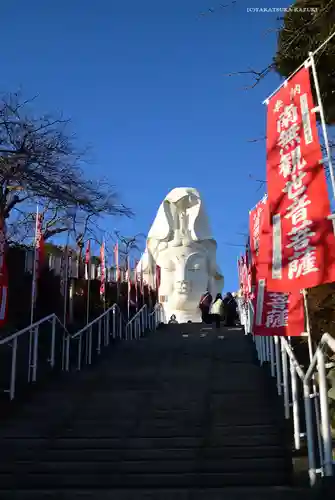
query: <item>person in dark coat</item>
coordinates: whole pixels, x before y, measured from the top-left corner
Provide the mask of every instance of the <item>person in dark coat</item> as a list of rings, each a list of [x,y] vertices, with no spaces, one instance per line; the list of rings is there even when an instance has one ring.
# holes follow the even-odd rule
[[[236,322],[238,318],[237,305],[236,301],[233,296],[230,292],[227,292],[227,293],[223,301],[225,306],[226,316],[226,326],[231,326],[229,327],[235,326]]]
[[[206,323],[207,324],[211,323],[210,313],[210,309],[212,301],[212,296],[208,290],[206,290],[206,291],[202,296],[199,303],[199,308],[201,312],[202,322]]]
[[[168,323],[171,324],[178,324],[178,320],[177,322],[176,317],[174,314],[172,314]]]

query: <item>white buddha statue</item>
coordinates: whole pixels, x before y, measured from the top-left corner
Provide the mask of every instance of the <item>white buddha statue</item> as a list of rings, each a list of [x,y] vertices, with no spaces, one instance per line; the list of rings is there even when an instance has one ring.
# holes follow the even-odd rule
[[[201,321],[201,315],[198,306],[201,295],[208,289],[213,296],[222,290],[223,284],[223,277],[216,263],[216,243],[212,236],[208,221],[199,192],[193,188],[175,188],[167,195],[160,206],[147,238],[147,248],[138,266],[138,271],[143,270],[143,278],[149,284],[154,285],[154,275],[157,264],[160,268],[160,285],[158,293],[160,302],[164,309],[165,320],[167,323],[173,313],[178,322],[183,323],[188,321],[197,322]]]

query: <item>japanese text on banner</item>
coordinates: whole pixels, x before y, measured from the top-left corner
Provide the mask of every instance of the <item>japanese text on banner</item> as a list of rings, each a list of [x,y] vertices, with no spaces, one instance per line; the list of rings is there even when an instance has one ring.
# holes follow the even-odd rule
[[[272,252],[271,273],[269,277],[269,289],[276,291],[287,291],[315,286],[335,279],[335,242],[331,223],[327,218],[330,213],[330,208],[325,175],[321,160],[322,159],[316,124],[315,114],[311,112],[313,105],[308,69],[302,68],[270,101],[268,107],[267,142],[267,174],[270,210],[272,222]],[[325,260],[328,253],[328,269]]]
[[[288,337],[295,336],[300,336],[304,330],[304,314],[303,299],[300,292],[287,293],[279,292],[271,292],[266,289],[266,280],[259,280],[256,287],[255,313],[254,322],[254,335],[271,336],[275,335]]]

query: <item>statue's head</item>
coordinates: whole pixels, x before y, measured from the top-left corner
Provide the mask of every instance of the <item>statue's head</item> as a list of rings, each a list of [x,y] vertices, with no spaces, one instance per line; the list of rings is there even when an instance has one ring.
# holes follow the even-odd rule
[[[198,303],[204,289],[208,287],[210,272],[210,264],[206,248],[199,244],[194,243],[188,246],[184,246],[174,247],[169,245],[157,253],[156,261],[161,270],[161,284],[159,290],[159,300],[163,303],[168,303],[169,308],[180,310],[194,307],[194,303]]]

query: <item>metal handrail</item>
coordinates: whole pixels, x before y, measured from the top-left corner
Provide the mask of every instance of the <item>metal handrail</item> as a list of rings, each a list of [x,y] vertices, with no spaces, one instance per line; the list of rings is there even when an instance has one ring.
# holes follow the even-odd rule
[[[88,329],[99,322],[102,318],[106,316],[112,311],[116,309],[120,310],[119,306],[117,304],[113,304],[110,308],[105,311],[99,316],[86,325],[80,330],[74,334],[71,335],[71,338],[74,339],[78,337]]]
[[[50,345],[50,356],[47,360],[53,370],[55,363],[55,352],[56,330],[56,322],[60,323],[64,331],[68,332],[65,327],[54,313],[53,313],[10,335],[0,341],[0,346],[9,345],[12,349],[11,369],[10,376],[9,389],[4,389],[4,392],[9,393],[10,400],[15,399],[17,376],[17,357],[18,341],[20,337],[29,332],[29,341],[28,364],[27,383],[36,382],[37,378],[38,360],[39,328],[43,324],[51,321],[52,327]]]
[[[153,311],[150,312],[148,306],[145,304],[130,320],[127,324],[126,331],[126,338],[130,340],[134,338],[137,339],[144,333],[146,329],[155,330],[157,326],[162,320],[164,315],[164,311],[163,307],[160,303],[156,303],[154,307]]]
[[[165,316],[164,309],[161,303],[156,303],[154,309],[149,315],[149,324],[151,329],[156,329],[157,325],[160,323],[165,322]]]
[[[85,364],[91,365],[93,353],[93,334],[96,330],[96,343],[95,350],[100,356],[102,348],[110,344],[110,339],[126,340],[140,337],[149,328],[156,328],[157,322],[151,324],[151,314],[145,304],[127,324],[124,320],[119,306],[115,304],[73,335],[71,334],[54,313],[47,316],[1,340],[0,345],[9,345],[12,349],[9,388],[3,391],[9,393],[10,400],[15,399],[17,378],[17,358],[18,340],[29,331],[28,373],[27,382],[36,382],[38,365],[39,328],[43,324],[51,322],[51,335],[46,338],[50,338],[50,353],[47,361],[51,369],[55,369],[56,361],[56,328],[58,323],[62,327],[61,342],[61,370],[70,371],[70,362],[71,346],[75,341],[76,345],[77,359],[75,365],[77,370],[81,370],[82,364],[82,354],[85,354]]]
[[[148,307],[145,303],[140,310],[129,320],[126,326],[126,339],[132,340],[133,338],[138,339],[145,331],[149,325],[149,311]]]
[[[105,311],[99,316],[86,325],[80,330],[74,334],[67,337],[65,343],[64,370],[69,372],[70,366],[70,346],[72,341],[78,341],[77,350],[77,370],[80,371],[82,364],[82,355],[85,350],[85,357],[84,361],[89,365],[92,365],[93,347],[93,328],[97,326],[97,344],[95,349],[98,355],[101,355],[102,342],[104,347],[109,346],[111,336],[114,340],[118,337],[121,341],[123,337],[122,319],[123,320],[122,314],[120,308],[117,304],[113,304],[110,308]],[[83,344],[83,340],[85,340],[85,347]],[[111,324],[111,314],[112,316],[112,327]]]
[[[310,484],[313,486],[316,482],[318,473],[322,476],[333,476],[332,442],[331,427],[330,422],[325,359],[324,352],[327,347],[335,353],[335,340],[326,332],[321,339],[306,372],[302,369],[294,354],[290,341],[283,337],[269,336],[253,336],[259,360],[261,365],[265,362],[270,362],[271,370],[271,375],[277,379],[277,391],[283,398],[286,419],[290,419],[292,410],[295,449],[299,450],[301,446],[301,438],[306,438]],[[300,414],[298,384],[299,380],[302,385],[304,397],[304,418],[306,426],[306,433],[301,433],[300,426],[301,419]],[[317,428],[317,447],[315,442],[313,423],[313,402]],[[316,447],[318,448],[320,459],[320,468],[316,468]],[[318,390],[317,390],[315,377],[316,371],[318,375]],[[288,370],[288,361],[289,360],[290,370]]]
[[[43,323],[49,321],[55,317],[58,319],[56,315],[53,313],[41,319],[22,329],[0,340],[0,345],[6,344],[14,339],[19,337],[25,333],[31,331],[32,329],[37,327]]]

